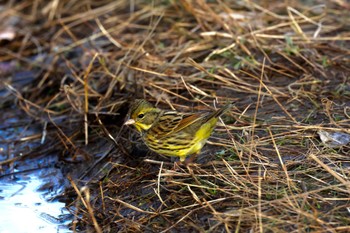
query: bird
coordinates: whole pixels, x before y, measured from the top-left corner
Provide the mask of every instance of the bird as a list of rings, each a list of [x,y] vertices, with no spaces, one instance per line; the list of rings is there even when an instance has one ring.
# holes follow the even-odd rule
[[[186,113],[170,110],[162,110],[153,106],[151,103],[143,99],[136,99],[131,105],[124,125],[134,125],[136,129],[140,134],[143,141],[150,150],[162,155],[179,157],[180,162],[183,163],[189,155],[191,155],[190,162],[198,155],[213,131],[220,116],[227,112],[233,105],[233,103],[229,103],[217,110],[210,112]]]

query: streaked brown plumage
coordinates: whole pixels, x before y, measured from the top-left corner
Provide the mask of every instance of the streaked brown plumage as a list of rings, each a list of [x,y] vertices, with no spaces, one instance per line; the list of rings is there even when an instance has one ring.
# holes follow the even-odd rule
[[[184,161],[188,155],[199,154],[206,141],[214,129],[219,118],[223,114],[231,108],[233,104],[228,104],[214,112],[198,113],[182,113],[175,111],[167,111],[156,108],[151,104],[145,100],[136,100],[132,105],[129,111],[129,118],[125,123],[125,125],[133,124],[140,133],[145,144],[152,150],[160,154],[171,156],[176,156],[180,157],[180,161]]]

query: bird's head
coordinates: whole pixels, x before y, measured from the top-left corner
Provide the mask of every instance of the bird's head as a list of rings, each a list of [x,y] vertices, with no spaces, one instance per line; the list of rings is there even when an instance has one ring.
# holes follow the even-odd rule
[[[136,129],[140,132],[146,131],[150,128],[151,128],[153,124],[156,120],[161,110],[157,108],[156,108],[150,103],[145,100],[141,99],[138,99],[134,101],[134,102],[131,106],[128,115],[128,120],[123,124],[126,125],[134,125]]]

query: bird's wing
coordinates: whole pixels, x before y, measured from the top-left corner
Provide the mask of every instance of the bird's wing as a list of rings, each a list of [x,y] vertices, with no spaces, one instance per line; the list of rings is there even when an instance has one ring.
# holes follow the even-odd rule
[[[185,128],[198,122],[200,122],[209,114],[207,113],[196,113],[192,114],[184,115],[183,119],[180,122],[174,131],[175,132],[177,132]]]
[[[147,132],[150,133],[157,138],[160,139],[170,134],[178,132],[190,125],[202,120],[207,114],[200,113],[188,114],[181,113],[173,111],[166,111],[159,117],[158,122],[149,130],[153,132]]]

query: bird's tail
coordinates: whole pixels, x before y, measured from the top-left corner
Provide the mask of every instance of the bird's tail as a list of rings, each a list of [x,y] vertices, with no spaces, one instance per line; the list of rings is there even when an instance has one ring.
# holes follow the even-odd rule
[[[222,115],[226,113],[229,109],[233,107],[233,102],[231,103],[229,103],[224,106],[211,114],[207,117],[208,120],[214,118],[218,118]]]

